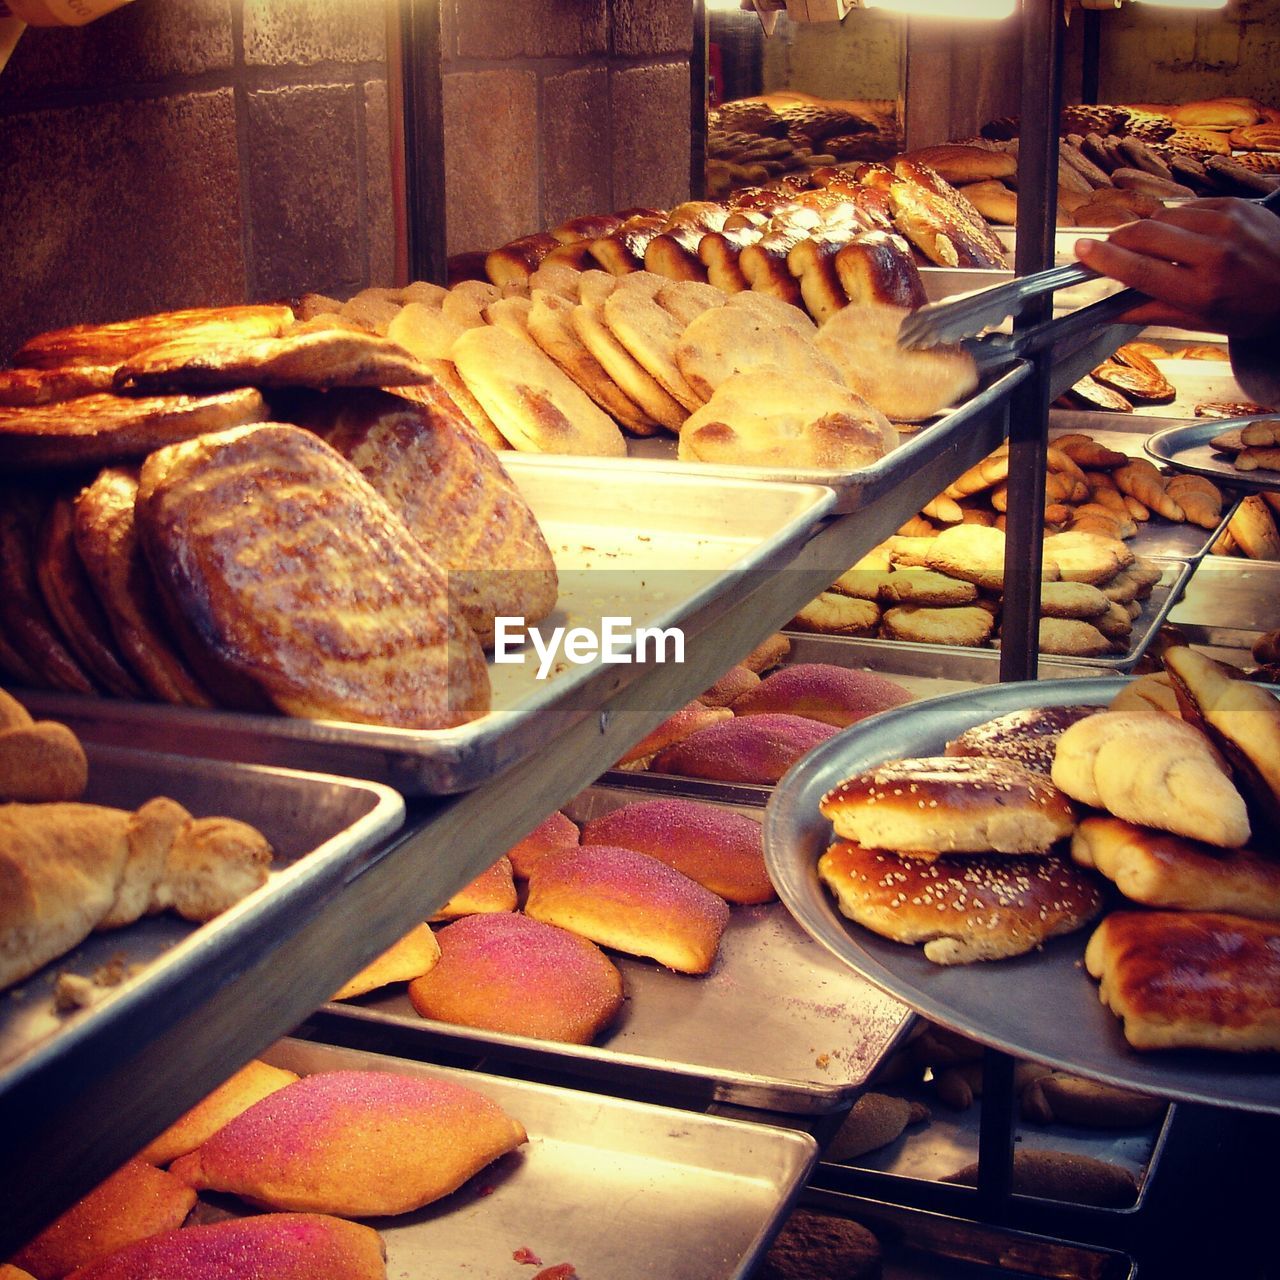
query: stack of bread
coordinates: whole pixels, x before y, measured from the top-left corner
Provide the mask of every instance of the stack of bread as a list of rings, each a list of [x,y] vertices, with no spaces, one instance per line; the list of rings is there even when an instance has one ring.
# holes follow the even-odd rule
[[[497,614],[519,614],[534,622],[555,607],[556,572],[546,540],[518,490],[433,371],[394,342],[339,316],[297,321],[287,307],[250,307],[177,313],[42,334],[26,343],[0,382],[0,455],[24,479],[8,488],[0,519],[0,673],[25,685],[419,728],[446,727],[487,712],[489,689],[483,654]],[[112,389],[86,392],[86,376]]]
[[[350,1219],[404,1215],[446,1198],[483,1169],[528,1141],[523,1124],[478,1090],[441,1078],[376,1071],[332,1071],[303,1076],[253,1060],[17,1252],[5,1273],[45,1280],[71,1275],[81,1280],[131,1280],[180,1275],[190,1280],[252,1275],[260,1280],[303,1280],[320,1275],[355,1280],[386,1280],[385,1245],[377,1231]],[[237,1196],[246,1215],[194,1221],[198,1191]]]
[[[1280,418],[1273,415],[1262,420],[1248,423],[1242,427],[1230,429],[1215,437],[1210,442],[1213,449],[1230,460],[1232,466],[1240,472],[1273,472],[1276,485],[1280,488]],[[1272,479],[1268,475],[1257,479]]]

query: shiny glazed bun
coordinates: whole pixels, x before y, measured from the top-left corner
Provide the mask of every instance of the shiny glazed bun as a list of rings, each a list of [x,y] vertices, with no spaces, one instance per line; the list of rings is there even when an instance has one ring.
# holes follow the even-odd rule
[[[965,731],[945,746],[945,755],[954,757],[973,756],[1007,759],[1025,768],[1050,775],[1057,742],[1063,731],[1078,720],[1094,713],[1098,708],[1083,706],[1060,706],[1031,708],[1006,714]]]

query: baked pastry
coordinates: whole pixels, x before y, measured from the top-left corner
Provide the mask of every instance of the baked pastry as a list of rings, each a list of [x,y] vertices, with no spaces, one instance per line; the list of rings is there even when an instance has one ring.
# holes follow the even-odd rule
[[[1066,728],[1096,711],[1096,707],[1069,705],[1052,707],[1040,707],[1008,713],[970,728],[946,744],[944,754],[948,756],[976,756],[1010,760],[1024,768],[1049,776],[1059,739]]]
[[[736,716],[777,713],[798,715],[842,727],[913,700],[913,695],[900,684],[876,673],[825,663],[801,663],[783,668],[773,673],[734,702],[731,707]]]
[[[131,1245],[74,1274],[77,1280],[223,1280],[252,1273],[255,1280],[312,1280],[316,1277],[342,1277],[346,1280],[386,1280],[385,1249],[378,1233],[366,1226],[335,1217],[305,1214],[265,1214],[244,1218],[234,1218],[162,1233]]]
[[[1280,1050],[1280,924],[1212,912],[1113,911],[1096,928],[1085,950],[1087,972],[1100,981],[1100,999],[1122,1020],[1126,1039],[1134,1049],[1206,1048],[1236,1051]]]
[[[1097,626],[1098,618],[1092,621],[1052,617],[1041,618],[1038,628],[1038,648],[1041,653],[1064,656],[1089,657],[1099,657],[1116,651],[1110,638]]]
[[[927,569],[911,566],[899,565],[891,572],[884,574],[876,584],[876,596],[884,605],[908,605],[942,607],[953,607],[971,604],[979,597],[975,584]],[[838,591],[847,579],[843,576],[834,586]]]
[[[891,761],[846,779],[822,797],[819,808],[839,837],[872,848],[925,855],[997,852],[1009,854],[1045,852],[1074,829],[1074,814],[1068,799],[1042,774],[1001,757],[942,757]]]
[[[527,879],[540,859],[547,855],[553,856],[562,851],[576,848],[580,842],[580,832],[576,823],[561,811],[553,813],[506,853],[516,879]]]
[[[582,830],[583,845],[607,845],[632,849],[658,859],[731,903],[752,904],[771,901],[777,897],[764,865],[761,828],[759,822],[740,812],[705,803],[675,797],[626,804],[585,824]]]
[[[788,637],[780,632],[768,637],[758,645],[742,660],[742,664],[758,674],[766,672],[782,664],[790,654],[792,645]]]
[[[1003,531],[978,525],[961,524],[945,528],[920,549],[921,556],[928,567],[952,577],[971,582],[981,588],[996,591],[1003,589],[1006,540]],[[891,548],[891,559],[900,548]]]
[[[432,970],[410,982],[408,995],[421,1017],[500,1033],[587,1045],[615,1019],[623,1004],[623,977],[605,954],[589,938],[520,913],[469,917],[450,924],[437,933],[442,959]]]
[[[917,643],[942,644],[974,647],[983,645],[991,636],[995,623],[992,613],[979,605],[948,607],[932,607],[912,604],[886,609],[881,619],[879,635],[883,638]]]
[[[1018,1193],[1071,1204],[1082,1204],[1114,1209],[1129,1207],[1137,1201],[1138,1189],[1133,1173],[1122,1166],[1087,1155],[1027,1148],[1015,1151],[1013,1159],[1013,1190]],[[943,1182],[977,1186],[978,1165],[970,1164],[943,1178]]]
[[[650,762],[650,771],[723,781],[763,785],[775,784],[798,759],[839,731],[833,726],[796,715],[768,714],[732,718],[699,730],[680,741],[659,751]]]
[[[511,863],[505,854],[455,893],[431,918],[433,922],[453,919],[465,915],[515,911],[517,906],[517,896]]]
[[[603,302],[604,319],[610,330],[637,362],[676,400],[688,410],[697,409],[706,398],[691,387],[677,366],[675,352],[683,327],[656,299],[657,290],[662,287],[660,281],[639,289],[629,281],[610,293]]]
[[[696,699],[684,705],[628,749],[619,760],[616,767],[624,769],[643,764],[664,748],[682,741],[700,730],[730,719],[733,711],[726,707],[712,707]]]
[[[1222,847],[1240,847],[1249,839],[1250,830],[1244,800],[1234,786],[1213,746],[1199,729],[1158,712],[1105,711],[1071,725],[1060,738],[1052,769],[1053,782],[1074,799],[1135,823],[1198,839]]]
[[[534,919],[569,930],[603,946],[646,957],[681,973],[700,974],[709,971],[715,960],[721,936],[730,916],[724,900],[658,859],[628,848],[584,845],[551,862],[542,861],[530,877],[525,912]]]
[[[447,1080],[374,1071],[336,1071],[307,1076],[275,1092],[237,1116],[194,1151],[174,1162],[170,1171],[196,1189],[230,1192],[262,1207],[366,1217],[409,1212],[451,1193],[486,1165],[528,1140],[523,1126],[480,1092]]]
[[[969,201],[928,166],[900,156],[892,165],[897,181],[890,183],[888,191],[894,224],[930,262],[947,267],[1008,269],[1004,245]]]
[[[786,624],[790,630],[826,635],[869,636],[876,634],[882,612],[874,601],[858,599],[834,590],[821,592]]]
[[[144,466],[137,501],[138,530],[173,620],[181,614],[190,653],[196,649],[223,682],[248,687],[287,714],[416,728],[440,728],[467,722],[489,710],[488,676],[479,642],[450,607],[444,573],[355,468],[309,432],[285,425],[262,425],[204,437],[154,453]],[[271,473],[270,487],[246,478]],[[280,503],[278,493],[287,484],[293,501]]]
[[[1247,849],[1223,850],[1185,838],[1155,831],[1106,815],[1092,815],[1082,820],[1073,834],[1071,852],[1076,864],[1093,868],[1114,882],[1127,899],[1148,906],[1187,910],[1225,912],[1265,920],[1280,920],[1280,861]]]
[[[30,803],[78,800],[84,792],[88,778],[88,762],[78,738],[65,724],[52,721],[35,721],[20,703],[0,688],[0,803],[17,802]]]
[[[12,1262],[40,1280],[54,1280],[94,1263],[129,1244],[161,1232],[178,1229],[195,1203],[196,1194],[177,1177],[134,1158],[126,1163],[54,1221],[12,1256]]]
[[[347,981],[330,999],[337,1001],[349,999],[397,982],[408,982],[430,971],[440,960],[440,947],[429,926],[425,923],[416,926]]]
[[[832,892],[842,914],[879,935],[901,943],[923,944],[924,957],[942,966],[1005,958],[1030,952],[1050,938],[1076,930],[1098,915],[1103,901],[1096,879],[1059,855],[977,855],[929,860],[864,847],[851,841],[837,841],[819,858],[818,876]]]
[[[1089,583],[1070,581],[1042,583],[1040,591],[1040,607],[1042,616],[1063,619],[1091,620],[1107,614],[1110,602],[1101,589]]]
[[[736,700],[758,686],[761,682],[759,675],[743,664],[735,664],[711,686],[698,695],[698,701],[709,707],[731,707]]]
[[[1158,711],[1181,719],[1177,698],[1168,672],[1161,671],[1142,675],[1124,686],[1109,704],[1108,709],[1115,711]]]
[[[1022,1089],[1020,1097],[1021,1117],[1043,1124],[1073,1124],[1091,1128],[1108,1129],[1145,1127],[1159,1122],[1169,1105],[1164,1099],[1134,1092],[1055,1070],[1040,1076]]]
[[[877,1280],[881,1274],[882,1251],[874,1234],[859,1224],[848,1219],[800,1208],[792,1211],[754,1274],[761,1280],[827,1280],[838,1275],[843,1280]]]

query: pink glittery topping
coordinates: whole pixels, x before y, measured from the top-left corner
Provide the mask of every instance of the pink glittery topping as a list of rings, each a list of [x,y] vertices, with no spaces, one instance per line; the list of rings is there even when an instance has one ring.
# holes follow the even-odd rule
[[[577,847],[580,841],[580,834],[577,825],[562,812],[555,812],[519,842],[510,849],[508,856],[514,873],[518,878],[527,879],[540,857],[547,853]]]
[[[783,714],[763,714],[732,718],[700,730],[658,753],[650,767],[653,771],[719,780],[768,785],[778,781],[789,767],[809,751],[840,731],[837,727],[800,716]]]
[[[750,714],[757,705],[765,710],[782,704],[795,713],[808,715],[811,709],[825,720],[846,725],[913,700],[913,695],[901,685],[876,673],[822,663],[789,665],[767,676],[758,687],[748,691],[732,706],[736,715]]]

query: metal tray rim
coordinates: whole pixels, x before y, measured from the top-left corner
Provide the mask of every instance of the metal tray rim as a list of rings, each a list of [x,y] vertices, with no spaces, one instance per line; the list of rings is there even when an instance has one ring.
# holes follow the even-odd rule
[[[1198,420],[1166,427],[1149,435],[1144,443],[1144,452],[1153,460],[1178,470],[1205,477],[1228,486],[1254,493],[1280,491],[1280,473],[1269,471],[1261,473],[1236,470],[1230,462],[1201,462],[1181,457],[1182,452],[1208,445],[1213,437],[1233,428],[1259,421],[1280,421],[1280,414],[1272,413],[1232,419]]]

